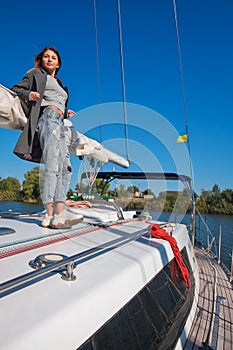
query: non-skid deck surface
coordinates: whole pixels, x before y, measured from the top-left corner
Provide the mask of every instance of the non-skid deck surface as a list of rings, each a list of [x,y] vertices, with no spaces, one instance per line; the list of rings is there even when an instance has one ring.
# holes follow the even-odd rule
[[[233,350],[233,286],[226,274],[215,258],[209,257],[204,250],[196,249],[196,256],[199,267],[200,288],[199,293],[197,310],[193,324],[186,344],[184,348],[185,350],[198,349]]]
[[[84,221],[68,229],[57,229],[41,228],[41,218],[36,217],[36,221],[34,217],[27,216],[26,218],[21,217],[13,220],[4,222],[8,227],[2,227],[2,239],[0,242],[0,259],[4,258],[28,251],[64,241],[83,235],[103,230],[103,229],[108,232],[123,228],[125,229],[133,224],[133,231],[135,228],[136,223],[139,229],[143,227],[146,231],[149,224],[144,224],[143,221],[131,220],[133,219],[125,220],[120,220],[113,222],[95,224],[90,224]],[[5,235],[3,234],[10,230],[16,234]],[[19,221],[23,226],[19,226]],[[124,232],[120,231],[121,235]],[[30,227],[28,223],[30,223]]]

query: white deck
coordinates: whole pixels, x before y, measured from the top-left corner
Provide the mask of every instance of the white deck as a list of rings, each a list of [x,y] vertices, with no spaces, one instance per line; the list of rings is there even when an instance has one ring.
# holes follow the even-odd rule
[[[29,285],[21,286],[18,290],[2,296],[1,303],[0,323],[2,331],[0,337],[1,348],[5,350],[53,349],[60,350],[76,349],[93,333],[122,307],[128,301],[155,275],[160,271],[167,262],[173,258],[173,253],[168,243],[162,240],[144,238],[131,242],[109,251],[89,258],[83,259],[74,270],[77,280],[70,282],[62,280],[59,273],[52,273]],[[106,228],[92,226],[84,221],[70,230],[63,230],[60,236],[63,240],[40,247],[33,247],[35,241],[31,243],[32,249],[1,259],[0,282],[1,283],[32,271],[29,262],[44,253],[55,253],[70,256],[87,250],[91,248],[148,227],[148,222],[131,220],[124,223],[114,224]],[[41,228],[39,218],[21,218],[19,219],[1,219],[1,226],[14,228],[17,233],[7,236],[0,237],[0,245],[15,241],[14,249],[22,249],[23,245],[18,242],[37,237],[55,237],[59,231]],[[180,250],[185,245],[191,249],[186,229],[184,225],[176,225],[173,235],[177,240]],[[66,239],[69,234],[75,234],[73,238]]]

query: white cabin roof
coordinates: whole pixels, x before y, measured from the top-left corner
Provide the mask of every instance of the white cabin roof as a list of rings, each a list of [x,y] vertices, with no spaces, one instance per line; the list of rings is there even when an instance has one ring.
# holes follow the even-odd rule
[[[77,280],[68,282],[61,279],[60,273],[51,273],[40,278],[35,282],[23,285],[2,295],[0,319],[1,328],[5,330],[0,335],[1,346],[5,350],[22,349],[26,350],[46,348],[60,350],[78,348],[93,333],[110,318],[151,280],[174,256],[170,246],[165,240],[142,238],[103,252],[98,252],[90,257],[85,257],[78,262],[74,272]],[[0,253],[13,254],[1,258],[0,284],[4,282],[33,271],[28,263],[41,254],[50,253],[63,254],[67,256],[78,254],[105,243],[134,233],[141,230],[147,231],[149,222],[131,219],[110,224],[105,227],[91,224],[85,221],[68,230],[61,231],[41,228],[38,216],[12,219],[2,219],[2,226],[14,229],[17,233],[0,237]],[[177,240],[180,249],[189,242],[186,227],[179,224],[173,227],[173,235]],[[13,242],[13,252],[7,252],[9,242]],[[40,240],[33,240],[39,236]]]

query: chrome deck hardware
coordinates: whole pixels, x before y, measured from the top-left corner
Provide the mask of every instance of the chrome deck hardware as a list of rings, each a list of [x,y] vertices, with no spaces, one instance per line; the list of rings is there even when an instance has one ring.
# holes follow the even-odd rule
[[[32,268],[37,269],[41,269],[54,265],[54,263],[62,262],[68,256],[61,254],[51,253],[48,253],[40,255],[33,260],[29,262],[29,264]],[[72,281],[76,280],[76,276],[73,273],[74,267],[74,263],[72,262],[67,263],[67,264],[57,268],[57,272],[58,271],[62,273],[62,277],[61,278],[66,281]]]
[[[70,262],[72,263],[68,263],[65,267],[66,267],[66,271],[64,275],[61,278],[66,281],[72,281],[76,280],[76,276],[73,274],[74,264],[75,263]]]
[[[68,257],[66,255],[51,253],[48,253],[37,256],[34,260],[31,260],[28,265],[35,269],[38,269],[46,267],[57,262],[59,262]]]

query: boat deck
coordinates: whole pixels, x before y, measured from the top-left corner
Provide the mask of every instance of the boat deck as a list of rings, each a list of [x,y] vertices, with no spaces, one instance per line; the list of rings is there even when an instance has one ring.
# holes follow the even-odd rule
[[[198,262],[199,268],[200,285],[196,315],[188,338],[189,339],[184,348],[185,350],[200,349],[233,350],[233,287],[222,267],[218,264],[216,259],[211,257],[203,250],[196,248],[196,257]]]

